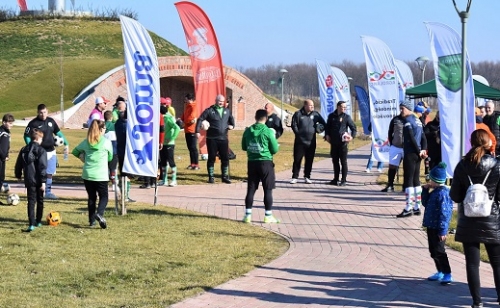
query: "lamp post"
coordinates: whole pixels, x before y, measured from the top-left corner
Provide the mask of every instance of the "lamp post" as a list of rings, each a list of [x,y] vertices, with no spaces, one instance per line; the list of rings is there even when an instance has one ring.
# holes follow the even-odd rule
[[[425,81],[425,71],[426,65],[429,60],[429,58],[425,56],[420,56],[414,61],[416,61],[418,66],[422,73],[422,85]]]
[[[283,68],[279,70],[279,72],[281,75],[281,121],[283,121],[283,110],[284,92],[284,77],[286,73],[288,73],[289,72],[285,69]]]

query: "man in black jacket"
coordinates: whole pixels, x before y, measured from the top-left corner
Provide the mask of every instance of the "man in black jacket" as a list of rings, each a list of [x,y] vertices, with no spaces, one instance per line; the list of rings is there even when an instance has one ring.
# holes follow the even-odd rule
[[[331,147],[330,154],[332,159],[334,170],[334,179],[329,183],[332,185],[345,186],[348,169],[347,163],[348,143],[356,136],[357,130],[355,125],[351,117],[345,113],[346,109],[346,103],[340,100],[337,104],[337,109],[333,112],[329,114],[325,130],[325,140],[330,143]],[[342,166],[342,177],[339,183],[340,165]],[[347,132],[350,128],[351,133]]]
[[[495,110],[495,104],[491,101],[490,101],[486,103],[485,107],[486,111],[486,115],[483,119],[483,123],[487,125],[495,136],[496,141],[496,145],[495,154],[496,156],[500,155],[500,128],[499,124],[500,120],[500,112],[496,111]]]
[[[324,120],[320,114],[314,110],[314,104],[312,100],[308,99],[304,101],[304,107],[293,114],[291,127],[295,135],[294,148],[293,152],[294,156],[291,184],[297,183],[299,173],[302,159],[305,155],[304,178],[306,184],[311,184],[310,176],[311,174],[313,160],[315,155],[316,145],[316,131],[323,131],[326,124]]]
[[[9,158],[10,143],[11,135],[10,129],[13,127],[14,120],[14,116],[8,113],[3,116],[2,120],[2,124],[0,127],[0,189],[4,190],[3,184],[5,179],[5,175],[6,163]]]
[[[229,176],[229,159],[228,155],[229,151],[228,130],[234,129],[235,122],[230,110],[225,107],[225,98],[222,94],[216,95],[215,104],[204,110],[197,121],[196,130],[197,138],[200,138],[199,130],[208,126],[206,137],[206,143],[208,152],[207,169],[209,178],[207,183],[215,183],[214,174],[214,166],[217,153],[219,153],[221,162],[222,182],[229,184],[231,183]]]
[[[276,139],[278,139],[283,133],[283,128],[281,119],[274,113],[274,106],[272,103],[268,103],[265,105],[265,109],[267,113],[267,120],[265,124],[268,127],[274,129]]]

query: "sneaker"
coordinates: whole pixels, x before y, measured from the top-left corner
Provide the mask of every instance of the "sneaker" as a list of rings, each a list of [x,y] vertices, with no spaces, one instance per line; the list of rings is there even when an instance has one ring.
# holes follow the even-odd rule
[[[252,214],[247,214],[243,217],[242,221],[245,223],[251,223],[252,218],[251,215]]]
[[[191,170],[200,170],[200,167],[197,165],[193,165],[193,169]]]
[[[190,170],[194,170],[194,165],[190,165],[185,169]]]
[[[389,186],[385,187],[385,188],[380,191],[382,192],[394,192],[394,187],[392,186]]]
[[[398,218],[402,218],[412,216],[413,213],[412,210],[404,210],[399,214],[395,216]]]
[[[208,182],[208,183],[212,184],[216,182],[215,181],[214,177],[209,177]]]
[[[157,185],[160,186],[169,186],[169,182],[167,181],[159,181]]]
[[[169,187],[173,187],[177,186],[177,181],[171,181],[168,185]]]
[[[413,209],[413,215],[419,216],[420,214],[421,216],[421,211],[418,207],[418,209]]]
[[[23,231],[26,232],[33,232],[31,231],[35,230],[36,227],[34,225],[30,225],[26,230]]]
[[[312,180],[311,182],[310,178],[304,177],[304,180],[306,184],[312,184]]]
[[[288,183],[292,184],[296,184],[298,180],[296,179],[298,178],[292,178],[290,182]]]
[[[365,170],[366,173],[371,173],[371,169],[367,168]]]
[[[379,168],[377,170],[378,173],[382,173],[383,171],[383,169]]]
[[[105,219],[105,218],[98,214],[96,214],[95,217],[97,221],[98,221],[100,226],[102,229],[106,229],[107,227],[107,223]]]
[[[127,202],[128,202],[132,203],[137,201],[132,199],[128,197],[124,200]]]
[[[264,218],[264,223],[280,223],[280,220],[275,217],[272,215],[266,215]]]
[[[447,273],[449,274],[444,274],[442,279],[440,280],[440,284],[443,285],[447,285],[451,284],[452,281],[453,283],[453,279],[451,273]]]
[[[222,182],[227,184],[231,184],[231,179],[230,181],[229,177],[222,177]]]
[[[139,188],[144,189],[150,189],[151,187],[151,185],[149,184],[143,184],[139,186]]]
[[[44,199],[52,199],[54,200],[59,198],[54,194],[51,192],[49,192],[45,194]]]
[[[347,184],[348,183],[344,180],[343,180],[337,185],[340,186],[346,186]]]
[[[436,273],[432,275],[427,278],[428,281],[441,281],[444,275],[442,272],[436,272]]]
[[[95,220],[90,222],[89,223],[89,227],[91,227],[92,228],[96,226],[96,224]]]
[[[36,226],[37,227],[42,227],[42,223],[40,222],[38,222]]]
[[[334,179],[330,181],[329,184],[330,185],[338,186],[339,182],[338,180]]]
[[[475,308],[482,308],[483,306],[483,304],[481,303],[477,304],[474,304],[470,307]]]

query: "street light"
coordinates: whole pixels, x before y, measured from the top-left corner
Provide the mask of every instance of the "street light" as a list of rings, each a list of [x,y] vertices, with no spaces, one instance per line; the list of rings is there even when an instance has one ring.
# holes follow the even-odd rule
[[[418,66],[422,73],[422,85],[425,81],[425,71],[426,65],[429,60],[429,58],[425,56],[420,56],[414,61],[416,61]]]
[[[289,72],[287,70],[283,68],[284,69],[280,69],[279,72],[281,75],[281,121],[283,121],[283,110],[284,92],[284,75]]]

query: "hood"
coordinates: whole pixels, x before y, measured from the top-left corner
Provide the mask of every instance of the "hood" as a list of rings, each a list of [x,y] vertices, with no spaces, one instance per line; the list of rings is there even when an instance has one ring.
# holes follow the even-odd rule
[[[104,141],[105,137],[101,136],[99,140],[96,144],[93,145],[89,143],[89,145],[90,149],[95,150],[97,150],[101,148],[101,145]]]
[[[35,154],[33,152],[36,145],[35,142],[32,142],[26,146],[22,149],[22,158],[26,165],[28,165],[34,162],[36,158]]]
[[[489,170],[490,170],[497,165],[497,159],[492,156],[488,154],[487,154],[482,157],[480,164],[477,166],[472,165],[474,164],[469,163],[465,163],[465,170],[468,175],[472,177],[478,177],[485,176]]]
[[[254,137],[258,137],[264,134],[264,133],[268,128],[265,124],[261,123],[256,123],[249,127],[249,129],[250,131]]]

